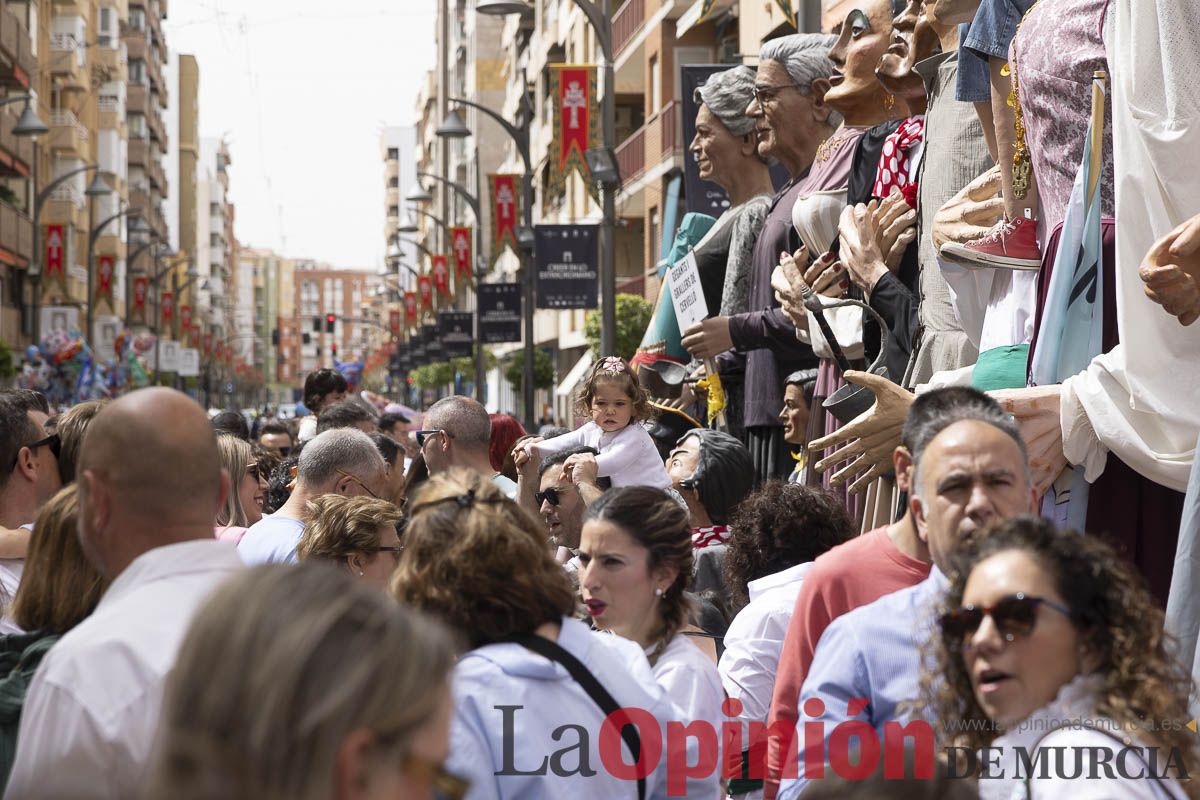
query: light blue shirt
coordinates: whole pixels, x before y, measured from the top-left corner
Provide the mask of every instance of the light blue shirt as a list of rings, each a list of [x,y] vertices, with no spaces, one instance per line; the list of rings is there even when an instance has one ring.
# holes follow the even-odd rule
[[[505,797],[526,800],[634,800],[637,796],[637,782],[611,776],[598,752],[604,712],[563,667],[519,645],[506,643],[483,646],[464,655],[455,666],[453,684],[455,707],[447,770],[472,782],[466,800],[498,800]],[[639,644],[610,634],[591,631],[583,622],[564,617],[557,643],[583,663],[621,707],[643,709],[657,721],[660,740],[665,743],[667,722],[686,720],[657,682]],[[642,729],[643,753],[661,752],[657,768],[646,777],[646,798],[668,798],[666,745],[658,749],[647,738],[654,728]],[[684,797],[717,798],[721,766],[715,762],[711,777],[686,779]],[[688,743],[688,764],[698,763],[695,739]],[[624,744],[620,746],[622,762],[630,765],[634,759]],[[594,775],[577,774],[582,756]]]
[[[248,528],[238,545],[238,553],[246,564],[252,566],[270,563],[293,563],[297,561],[296,550],[304,531],[304,523],[292,518],[276,516],[264,516],[261,520]]]
[[[885,722],[907,723],[914,716],[908,705],[920,697],[921,651],[936,629],[936,613],[949,585],[943,573],[935,566],[923,582],[884,596],[839,617],[822,634],[801,691],[795,748],[799,753],[798,777],[781,780],[779,800],[796,800],[809,782],[804,777],[804,723],[824,723],[821,759],[828,766],[829,758],[825,750],[837,725],[853,720],[867,721],[875,730],[883,753]],[[815,716],[806,715],[805,702],[815,697],[824,703],[824,712]],[[857,763],[857,754],[851,754],[851,763]],[[835,774],[826,766],[826,777]]]

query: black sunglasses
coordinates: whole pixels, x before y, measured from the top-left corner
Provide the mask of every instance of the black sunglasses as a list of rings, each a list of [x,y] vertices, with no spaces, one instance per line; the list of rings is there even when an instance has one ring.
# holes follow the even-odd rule
[[[571,487],[550,487],[543,491],[535,492],[534,497],[539,508],[543,502],[547,502],[556,507],[560,505],[561,499],[561,495],[567,493],[572,490]]]
[[[44,446],[48,447],[57,460],[61,451],[61,440],[58,433],[53,433],[41,439],[20,448],[14,456],[9,469],[10,472],[15,469],[19,460],[20,450],[26,447],[32,451]]]
[[[1031,634],[1036,624],[1038,607],[1044,605],[1070,617],[1071,613],[1069,608],[1048,599],[1018,593],[1001,598],[991,606],[968,605],[946,612],[940,619],[940,625],[944,636],[951,641],[960,643],[977,632],[985,616],[990,616],[994,624],[1008,642]]]
[[[414,435],[419,447],[423,447],[427,438],[436,434],[442,434],[451,439],[454,438],[449,432],[439,429],[430,429],[426,430],[416,431]]]

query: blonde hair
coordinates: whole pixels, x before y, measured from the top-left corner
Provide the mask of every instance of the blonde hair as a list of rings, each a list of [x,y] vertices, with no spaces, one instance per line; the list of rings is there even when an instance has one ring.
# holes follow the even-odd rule
[[[77,532],[78,508],[78,486],[73,483],[64,487],[47,502],[38,514],[29,546],[21,581],[11,608],[12,619],[24,630],[58,634],[66,633],[93,612],[107,584],[107,580],[89,563],[80,545]]]
[[[490,479],[470,470],[452,468],[430,478],[415,497],[411,519],[404,533],[404,549],[390,588],[399,601],[435,614],[465,635],[473,648],[515,633],[529,633],[546,622],[558,622],[575,611],[575,596],[566,572],[552,557],[542,527],[525,511],[508,499]]]
[[[220,526],[248,527],[251,523],[240,499],[239,487],[246,474],[247,466],[256,460],[252,446],[246,441],[231,434],[220,434],[215,437],[221,465],[230,475],[231,487],[226,500],[216,517],[216,524]]]
[[[337,495],[324,495],[309,502],[306,507],[307,522],[296,552],[299,559],[318,559],[336,562],[344,566],[349,556],[355,553],[362,553],[380,545],[379,528],[388,525],[396,525],[403,517],[401,510],[388,501],[367,496],[348,498]]]
[[[153,760],[147,797],[177,800],[326,800],[333,784],[338,748],[350,733],[367,728],[398,759],[444,701],[453,660],[452,644],[444,629],[415,612],[399,606],[381,592],[359,584],[329,565],[268,565],[245,571],[227,581],[195,618],[167,683],[157,751]]]

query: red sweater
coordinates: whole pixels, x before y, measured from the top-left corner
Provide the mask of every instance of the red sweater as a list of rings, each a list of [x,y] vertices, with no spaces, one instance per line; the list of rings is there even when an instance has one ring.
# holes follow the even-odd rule
[[[884,525],[836,547],[818,557],[802,583],[780,656],[768,722],[771,730],[778,721],[787,730],[793,729],[797,721],[799,696],[821,635],[834,619],[856,608],[868,604],[885,595],[921,582],[930,574],[931,564],[917,560],[903,553],[892,543]],[[779,740],[773,737],[769,741],[767,778],[764,789],[764,800],[774,800],[778,790],[783,758]]]

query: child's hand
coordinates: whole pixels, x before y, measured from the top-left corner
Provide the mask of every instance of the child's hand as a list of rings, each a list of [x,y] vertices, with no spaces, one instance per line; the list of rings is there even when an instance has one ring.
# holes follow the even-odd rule
[[[577,486],[596,485],[598,478],[598,466],[595,455],[588,453],[581,453],[570,456],[564,463],[560,480],[569,480]]]

